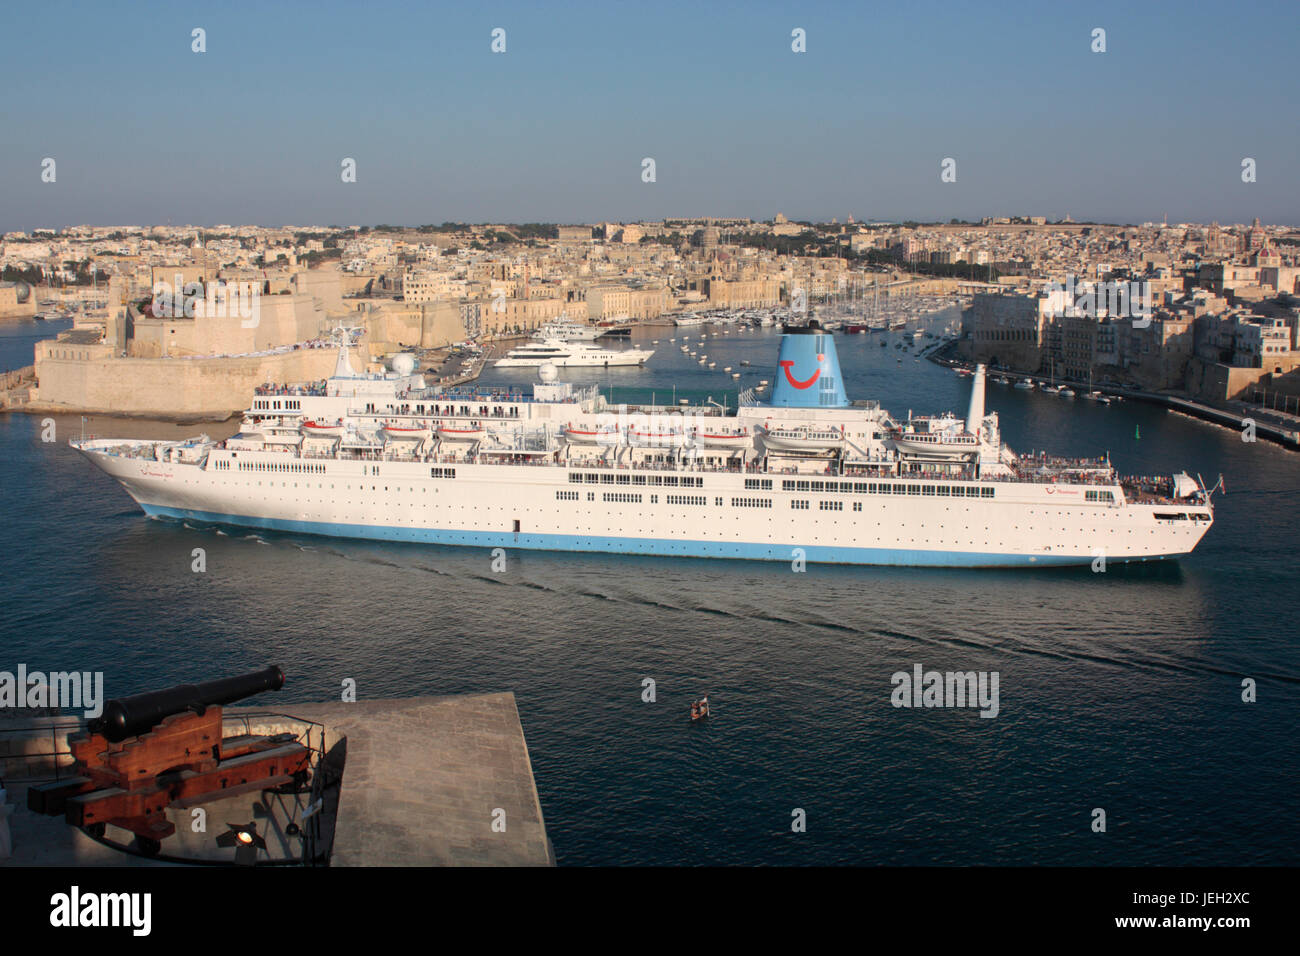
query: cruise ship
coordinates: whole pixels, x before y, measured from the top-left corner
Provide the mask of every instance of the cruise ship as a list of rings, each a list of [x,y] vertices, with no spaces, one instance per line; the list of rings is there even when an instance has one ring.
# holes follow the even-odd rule
[[[1062,566],[1178,558],[1191,552],[1213,524],[1213,490],[1183,472],[1158,479],[1121,479],[1109,460],[1017,455],[1001,441],[997,414],[984,410],[984,367],[976,367],[966,416],[896,419],[872,400],[848,400],[831,334],[812,323],[782,334],[771,397],[764,402],[743,391],[739,408],[608,405],[598,390],[562,382],[554,365],[543,365],[533,388],[427,387],[408,356],[383,375],[354,373],[345,341],[334,374],[323,386],[263,388],[254,395],[239,433],[225,441],[84,439],[71,444],[112,477],[153,517],[301,533],[430,544],[738,559],[945,567]]]
[[[617,350],[558,338],[548,338],[540,340],[534,340],[511,350],[502,358],[494,362],[494,367],[538,367],[548,364],[558,367],[605,367],[643,365],[653,355],[653,351],[633,348]]]

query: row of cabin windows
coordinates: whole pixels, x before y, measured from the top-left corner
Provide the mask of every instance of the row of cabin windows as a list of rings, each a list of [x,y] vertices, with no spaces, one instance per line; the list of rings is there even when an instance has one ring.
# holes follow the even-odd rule
[[[1109,491],[1098,491],[1090,490],[1085,492],[1085,500],[1097,502],[1109,502],[1113,503],[1114,499],[1113,493]]]
[[[270,400],[268,399],[254,400],[253,407],[256,410],[301,410],[301,401],[296,399]]]
[[[312,463],[294,461],[282,463],[276,462],[246,461],[239,461],[239,471],[311,474],[325,474],[325,465]],[[228,469],[228,462],[224,463]]]
[[[576,483],[638,485],[694,487],[702,487],[703,478],[693,476],[649,475],[614,473],[587,473],[569,472],[569,482]]]
[[[782,490],[797,491],[884,494],[903,494],[933,496],[975,497],[990,498],[995,497],[996,488],[992,486],[954,486],[906,483],[799,480],[783,480]]]

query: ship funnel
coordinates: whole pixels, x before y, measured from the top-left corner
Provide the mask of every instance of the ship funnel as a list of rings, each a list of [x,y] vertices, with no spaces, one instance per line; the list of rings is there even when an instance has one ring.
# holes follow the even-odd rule
[[[849,406],[843,383],[835,345],[832,337],[814,321],[805,326],[787,326],[780,345],[774,388],[770,404],[776,407],[815,408],[841,408]]]
[[[976,435],[980,434],[985,413],[985,364],[977,364],[972,379],[971,393],[966,423],[966,430],[969,434]]]
[[[340,346],[333,378],[353,378],[356,374],[350,362],[348,345],[346,341]]]

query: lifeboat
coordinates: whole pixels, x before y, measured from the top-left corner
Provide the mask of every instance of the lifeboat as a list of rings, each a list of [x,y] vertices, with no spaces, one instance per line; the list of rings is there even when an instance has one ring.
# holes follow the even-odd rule
[[[761,433],[765,445],[769,448],[780,450],[812,452],[829,450],[841,447],[845,441],[841,431],[836,429],[820,429],[803,426],[795,427],[768,427]]]
[[[632,427],[628,429],[629,440],[636,445],[651,447],[673,447],[680,446],[686,443],[688,439],[686,434],[681,429],[645,428]]]
[[[950,458],[963,457],[979,451],[980,442],[977,436],[965,434],[938,434],[895,432],[892,436],[894,443],[900,450],[929,457],[943,457]]]
[[[562,434],[566,441],[572,444],[609,444],[622,443],[622,431],[614,426],[590,427],[577,427],[570,423],[563,428]]]
[[[484,429],[480,426],[467,426],[461,427],[439,424],[436,430],[437,436],[441,439],[447,441],[480,441],[484,436]]]
[[[306,420],[300,426],[303,434],[315,437],[338,437],[344,435],[344,427],[342,423],[329,424],[321,423],[311,420]]]
[[[692,437],[699,443],[708,447],[739,448],[748,446],[752,440],[748,429],[740,429],[733,432],[713,431],[698,428],[693,430]]]
[[[432,437],[432,428],[426,424],[401,425],[391,424],[384,424],[381,429],[382,436],[387,440],[424,440]]]

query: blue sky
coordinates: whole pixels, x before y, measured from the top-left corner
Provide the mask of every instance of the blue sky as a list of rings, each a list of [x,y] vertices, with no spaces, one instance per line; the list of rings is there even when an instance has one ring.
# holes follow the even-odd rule
[[[943,219],[1018,214],[1128,222],[1147,220],[1300,223],[1300,142],[1294,50],[1300,35],[1300,3],[674,3],[209,3],[56,3],[6,5],[0,42],[4,96],[0,102],[0,231],[88,223],[416,224],[449,220],[575,222],[703,215],[810,218]],[[807,53],[791,52],[791,29],[806,29]],[[190,52],[194,27],[206,29],[207,53]],[[1257,161],[1257,182],[1241,182],[1242,157]],[[944,157],[957,161],[957,182],[939,181]],[[40,182],[44,157],[56,159],[57,182]],[[1106,29],[1107,52],[1089,50],[1094,27]],[[641,182],[642,158],[655,158],[657,182]],[[489,50],[494,27],[506,29],[506,53]],[[357,162],[356,183],[339,178],[344,156]]]

